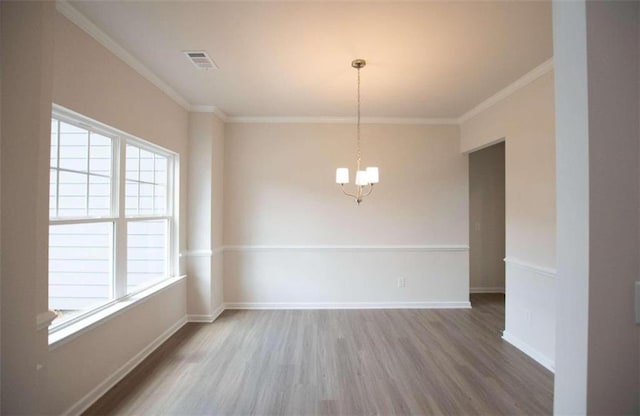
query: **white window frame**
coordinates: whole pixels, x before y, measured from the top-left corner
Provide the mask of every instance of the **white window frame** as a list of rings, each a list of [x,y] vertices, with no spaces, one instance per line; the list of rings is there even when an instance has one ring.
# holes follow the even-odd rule
[[[176,153],[63,107],[54,103],[52,107],[52,118],[113,139],[112,153],[111,212],[109,216],[74,218],[57,217],[49,219],[49,225],[61,225],[111,222],[113,226],[112,278],[111,289],[112,300],[82,312],[72,318],[53,324],[48,328],[50,334],[64,329],[117,304],[131,299],[155,286],[161,286],[169,279],[179,276],[179,220],[178,216],[179,198],[179,155]],[[126,216],[126,148],[128,144],[167,158],[167,211],[165,215]],[[166,256],[165,276],[150,282],[127,294],[127,225],[130,221],[163,220],[167,221]],[[55,184],[59,188],[59,179]],[[56,172],[60,171],[58,166]]]

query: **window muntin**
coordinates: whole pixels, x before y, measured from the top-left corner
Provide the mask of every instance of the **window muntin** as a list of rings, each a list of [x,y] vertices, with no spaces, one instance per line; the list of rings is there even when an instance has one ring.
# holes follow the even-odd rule
[[[52,123],[51,155],[50,196],[50,218],[84,218],[112,216],[112,180],[113,146],[114,139],[85,128],[53,118]]]
[[[165,279],[176,275],[177,236],[173,205],[175,199],[173,183],[177,156],[170,152],[72,112],[54,105],[51,132],[49,301],[50,308],[63,311],[63,316],[54,321],[51,331],[63,328],[89,314]]]
[[[168,159],[164,156],[128,143],[126,149],[126,216],[132,216],[167,215],[169,202],[167,196],[168,172]]]

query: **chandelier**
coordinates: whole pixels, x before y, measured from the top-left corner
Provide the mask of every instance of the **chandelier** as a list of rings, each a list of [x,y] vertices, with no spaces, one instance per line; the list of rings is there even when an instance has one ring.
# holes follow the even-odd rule
[[[354,199],[358,205],[362,202],[363,198],[371,194],[374,184],[379,183],[379,172],[377,167],[368,167],[365,169],[361,169],[361,154],[360,135],[361,114],[360,107],[361,103],[360,96],[360,70],[366,65],[366,61],[362,59],[357,59],[352,61],[351,66],[357,70],[357,152],[355,181],[355,193],[350,193],[345,190],[345,185],[349,183],[349,169],[344,167],[337,168],[336,173],[336,183],[340,185],[343,194],[348,196]]]

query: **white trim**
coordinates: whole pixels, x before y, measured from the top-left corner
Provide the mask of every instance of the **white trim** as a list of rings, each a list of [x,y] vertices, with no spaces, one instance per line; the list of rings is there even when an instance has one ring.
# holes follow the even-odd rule
[[[211,257],[213,253],[212,250],[193,250],[191,251],[187,251],[182,254],[185,257]]]
[[[225,309],[234,310],[291,310],[348,309],[471,309],[471,304],[467,301],[449,302],[429,301],[424,302],[328,302],[324,303],[310,302],[297,303],[277,302],[228,302],[224,304]]]
[[[225,310],[225,304],[221,304],[211,315],[197,314],[187,315],[188,322],[199,323],[211,323],[215,321]]]
[[[509,265],[525,270],[535,273],[539,275],[551,278],[557,278],[557,271],[558,270],[539,266],[528,263],[512,257],[508,257],[503,260],[508,265]]]
[[[225,122],[234,123],[281,123],[304,124],[355,124],[357,118],[353,117],[336,117],[326,116],[308,117],[286,116],[277,117],[263,116],[237,116],[228,118]],[[458,125],[458,120],[454,118],[416,118],[394,117],[363,117],[360,124],[393,124],[397,125],[401,124],[406,125]]]
[[[470,250],[467,245],[231,245],[223,247],[225,252],[234,251],[351,251],[374,252],[401,251],[399,252],[461,252]]]
[[[523,341],[518,337],[514,336],[506,331],[504,331],[502,338],[509,343],[520,350],[527,355],[533,359],[551,372],[555,372],[555,365],[554,361],[530,345]]]
[[[88,34],[108,50],[127,64],[142,76],[166,94],[178,104],[186,110],[189,110],[190,104],[177,92],[120,45],[74,7],[65,0],[56,0],[56,9],[63,15],[77,26]]]
[[[498,293],[505,294],[505,288],[503,287],[470,287],[470,288],[469,292],[473,294],[478,293],[478,294],[487,293]]]
[[[461,116],[456,120],[457,124],[461,124],[469,120],[524,87],[552,70],[553,70],[553,58],[551,58],[527,73],[514,82],[482,102],[472,109]]]
[[[506,138],[505,137],[501,137],[492,141],[481,144],[476,147],[465,149],[462,153],[467,155],[475,152],[492,146],[500,143],[504,143],[506,142]]]
[[[150,343],[133,357],[119,368],[102,382],[64,412],[63,415],[80,415],[113,387],[137,366],[162,344],[187,323],[187,318],[183,317]]]
[[[212,113],[218,117],[221,121],[225,122],[229,122],[230,117],[216,106],[204,105],[191,105],[188,110],[192,112],[205,113]]]
[[[210,323],[214,321],[213,315],[201,314],[191,314],[187,315],[187,321],[190,323]]]
[[[48,310],[44,312],[37,315],[36,318],[37,331],[48,328],[49,326],[58,315],[54,310]]]
[[[469,250],[469,246],[465,245],[229,245],[218,247],[212,250],[192,250],[181,253],[179,257],[211,257],[226,252],[262,252],[285,251],[332,251],[337,252],[344,251],[355,252],[353,251],[368,252],[465,252]]]
[[[181,254],[181,257],[211,257],[218,254],[222,253],[224,250],[224,246],[209,250],[206,249],[202,250],[196,250],[186,251]]]
[[[54,350],[93,328],[118,316],[133,307],[145,302],[166,289],[185,279],[187,275],[182,275],[163,280],[156,284],[132,296],[126,297],[122,300],[117,301],[105,308],[97,311],[67,326],[62,326],[58,329],[51,330],[48,337],[49,347],[49,351]]]

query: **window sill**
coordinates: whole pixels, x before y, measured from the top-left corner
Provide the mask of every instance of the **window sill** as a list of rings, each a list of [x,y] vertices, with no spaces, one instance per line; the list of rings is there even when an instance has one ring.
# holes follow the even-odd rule
[[[61,329],[49,334],[48,338],[49,350],[53,350],[77,337],[87,331],[109,320],[114,318],[132,307],[144,302],[152,297],[156,294],[186,278],[186,275],[179,276],[167,279],[131,297],[116,303],[113,305],[87,317],[67,327]]]

